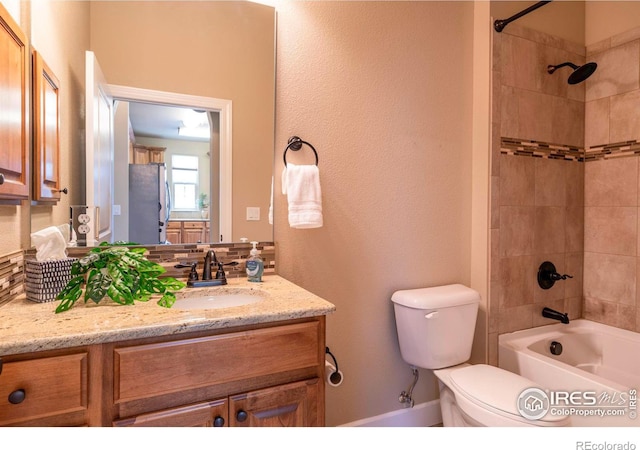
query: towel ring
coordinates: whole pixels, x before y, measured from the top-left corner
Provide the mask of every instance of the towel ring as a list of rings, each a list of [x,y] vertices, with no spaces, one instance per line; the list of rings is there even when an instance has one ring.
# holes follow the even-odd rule
[[[284,165],[287,166],[286,154],[289,149],[294,150],[292,151],[297,151],[301,149],[303,144],[305,144],[311,148],[315,156],[315,165],[318,166],[318,155],[316,150],[310,143],[303,140],[297,136],[293,136],[289,138],[287,147],[285,148],[283,156]]]

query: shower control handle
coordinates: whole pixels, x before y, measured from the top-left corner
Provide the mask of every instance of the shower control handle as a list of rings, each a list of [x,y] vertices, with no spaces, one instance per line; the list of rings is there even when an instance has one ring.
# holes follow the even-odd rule
[[[548,261],[545,261],[540,265],[537,276],[537,280],[539,285],[542,289],[550,289],[554,285],[556,281],[562,280],[566,280],[568,278],[573,278],[573,276],[566,274],[559,274],[556,270],[556,268],[554,264]]]

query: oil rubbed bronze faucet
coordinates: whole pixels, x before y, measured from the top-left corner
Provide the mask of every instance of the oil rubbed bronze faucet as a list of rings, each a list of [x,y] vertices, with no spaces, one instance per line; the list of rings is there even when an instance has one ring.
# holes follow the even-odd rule
[[[542,311],[542,315],[543,317],[552,319],[557,320],[564,324],[569,324],[569,318],[567,313],[561,313],[557,311],[547,307],[544,307]]]
[[[189,287],[205,287],[226,285],[227,283],[226,274],[224,270],[224,266],[235,266],[239,264],[236,260],[228,263],[223,263],[219,261],[213,249],[205,251],[204,264],[201,277],[199,281],[197,270],[196,271],[197,264],[196,262],[189,264],[181,263],[174,266],[176,268],[183,268],[190,267],[191,271],[188,278],[187,285]],[[216,268],[215,277],[212,274],[212,267],[215,263]]]

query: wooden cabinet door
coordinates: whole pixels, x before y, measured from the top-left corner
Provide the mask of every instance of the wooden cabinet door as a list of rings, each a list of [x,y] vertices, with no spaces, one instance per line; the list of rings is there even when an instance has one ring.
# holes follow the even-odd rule
[[[178,244],[182,243],[181,238],[181,230],[179,229],[167,229],[166,236],[166,240],[172,244]]]
[[[0,184],[0,199],[27,199],[29,195],[29,99],[28,94],[29,54],[27,37],[11,17],[7,10],[0,3]]]
[[[230,397],[230,426],[237,427],[299,427],[322,426],[324,413],[319,402],[320,397],[321,381],[317,378],[309,380],[268,388]]]
[[[182,243],[201,243],[202,241],[203,229],[184,229],[182,234]]]
[[[182,231],[182,243],[197,243],[208,242],[204,238],[205,229],[204,222],[198,221],[184,221]]]
[[[115,421],[113,425],[117,427],[223,427],[228,426],[228,403],[226,398],[218,400],[207,402],[145,414],[130,418]]]
[[[59,171],[60,159],[59,136],[59,82],[55,75],[38,52],[34,51],[33,57],[34,65],[34,99],[33,103],[34,107],[34,201],[53,201],[57,202],[60,198],[60,186]]]

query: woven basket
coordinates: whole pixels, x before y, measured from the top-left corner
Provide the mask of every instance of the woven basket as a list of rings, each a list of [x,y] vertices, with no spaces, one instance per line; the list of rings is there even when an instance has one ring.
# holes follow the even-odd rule
[[[25,260],[25,266],[26,276],[25,289],[27,299],[36,302],[50,302],[55,300],[57,296],[71,279],[71,268],[73,263],[78,258],[66,258],[66,259],[47,261]]]

